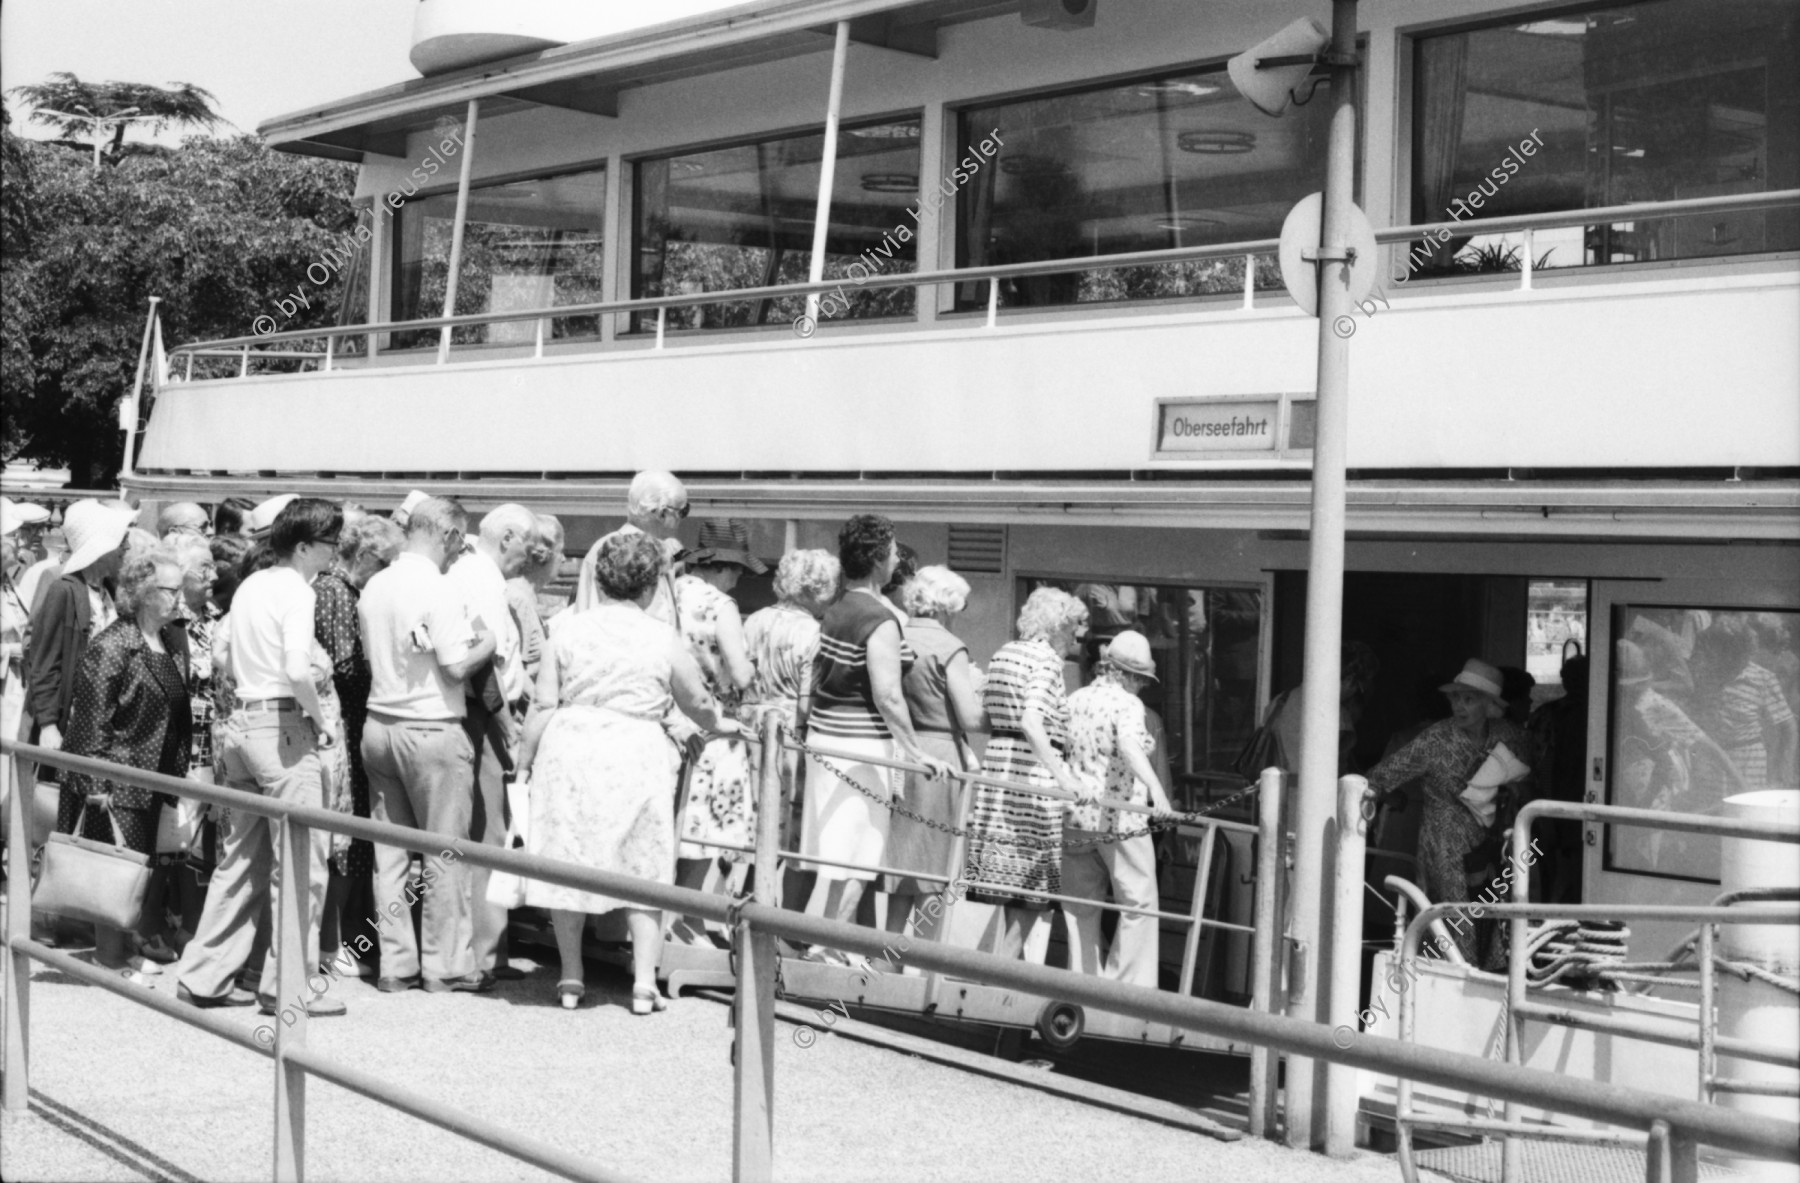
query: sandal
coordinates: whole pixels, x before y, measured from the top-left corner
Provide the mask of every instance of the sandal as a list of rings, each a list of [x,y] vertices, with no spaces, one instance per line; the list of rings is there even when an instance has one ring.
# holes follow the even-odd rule
[[[631,1011],[633,1015],[641,1016],[666,1010],[668,1005],[667,1000],[654,988],[634,987],[632,994]]]
[[[573,1010],[579,1007],[585,996],[585,983],[578,979],[563,979],[557,983],[557,992],[563,1009]]]

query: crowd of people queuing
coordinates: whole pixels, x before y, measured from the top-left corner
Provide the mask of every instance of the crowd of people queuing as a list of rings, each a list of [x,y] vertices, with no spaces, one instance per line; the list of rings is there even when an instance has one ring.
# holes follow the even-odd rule
[[[1159,984],[1155,818],[1173,816],[1164,726],[1144,695],[1159,676],[1151,641],[1127,619],[1101,621],[1106,643],[1086,643],[1092,597],[1038,585],[984,674],[955,630],[972,588],[947,566],[921,566],[885,517],[857,514],[842,525],[835,550],[792,549],[773,572],[774,603],[744,618],[733,594],[744,575],[766,575],[742,520],[703,520],[695,547],[681,546],[688,495],[672,474],[646,471],[629,485],[626,523],[585,550],[570,606],[546,618],[543,593],[560,572],[567,538],[557,519],[508,503],[473,523],[457,501],[415,493],[389,516],[313,497],[163,507],[152,534],[123,503],[76,501],[48,546],[42,512],[0,503],[7,547],[3,601],[7,732],[48,747],[496,846],[517,832],[531,854],[700,890],[745,891],[760,802],[750,740],[773,715],[806,747],[779,753],[784,904],[846,922],[873,922],[872,893],[883,893],[888,931],[931,941],[959,896],[997,907],[987,945],[1003,955],[1043,959],[1053,911],[1067,915],[1071,968],[1152,987]],[[512,905],[548,909],[561,961],[556,997],[571,1010],[587,997],[583,937],[589,917],[621,910],[633,948],[633,1012],[662,1010],[655,974],[664,940],[724,947],[718,930],[588,892],[532,880],[510,899],[481,868],[315,831],[308,869],[308,964],[373,978],[379,991],[481,992],[514,975],[505,939]],[[56,828],[158,857],[139,932],[92,932],[96,961],[144,977],[173,964],[179,995],[197,1006],[274,1005],[269,922],[284,852],[280,824],[74,773],[61,776]],[[1792,645],[1776,615],[1668,613],[1638,615],[1614,657],[1628,802],[1707,811],[1721,795],[1791,775],[1800,751],[1791,699]],[[1564,663],[1565,698],[1531,710],[1531,675],[1472,658],[1440,691],[1450,716],[1394,736],[1367,778],[1391,812],[1418,803],[1415,879],[1434,901],[1466,901],[1500,869],[1502,831],[1533,796],[1582,796],[1587,659]],[[1359,710],[1379,671],[1373,651],[1351,640],[1341,654],[1339,770],[1352,773]],[[1271,702],[1249,759],[1299,768],[1299,690]],[[1566,901],[1579,892],[1580,835],[1555,830],[1535,894]],[[1506,953],[1495,925],[1458,929],[1461,956],[1492,968]],[[905,968],[819,947],[805,956],[883,972]],[[1087,684],[1069,692],[1065,664],[1086,653]],[[342,1014],[342,999],[316,996],[308,1013]],[[40,939],[86,939],[44,923]],[[1108,932],[1101,903],[1125,906]]]
[[[1155,861],[1141,814],[1123,825],[1106,798],[1169,809],[1166,783],[1152,764],[1159,728],[1134,692],[1156,676],[1147,640],[1131,630],[1113,637],[1091,687],[1066,696],[1061,665],[1085,635],[1087,608],[1053,587],[1034,591],[985,678],[953,630],[971,587],[945,566],[921,566],[886,518],[861,514],[844,523],[836,550],[791,550],[774,571],[775,603],[743,618],[731,593],[743,574],[766,574],[741,520],[705,520],[691,549],[678,541],[688,496],[673,475],[648,471],[630,484],[625,525],[595,542],[580,563],[573,604],[546,620],[539,594],[558,574],[566,540],[559,521],[505,504],[473,524],[457,501],[415,493],[389,516],[314,497],[164,506],[151,534],[126,503],[74,502],[60,528],[61,551],[27,567],[24,548],[41,542],[42,519],[8,502],[5,618],[13,733],[42,746],[472,841],[499,845],[509,834],[508,781],[516,781],[529,853],[666,883],[733,892],[744,889],[759,806],[748,733],[772,715],[831,754],[781,754],[782,845],[801,854],[787,870],[786,904],[854,922],[871,883],[887,894],[887,926],[932,940],[942,909],[919,906],[960,883],[1006,911],[998,948],[1029,956],[1031,929],[1061,894],[1156,907]],[[157,858],[139,931],[93,931],[94,960],[142,980],[171,968],[179,997],[196,1006],[276,1006],[270,927],[285,849],[281,823],[77,774],[61,774],[56,827]],[[507,902],[480,870],[314,829],[308,869],[307,967],[371,977],[380,991],[484,992],[509,975]],[[622,909],[634,951],[633,1013],[662,1010],[655,969],[664,939],[723,946],[707,924],[528,879],[522,903],[548,910],[562,962],[556,995],[570,1009],[586,997],[582,939],[588,917]],[[1127,916],[1107,955],[1097,909],[1070,905],[1078,967],[1156,984],[1156,921]],[[970,790],[948,774],[979,771],[1065,791],[1081,805],[988,784]],[[38,939],[79,945],[89,933],[38,915]],[[964,866],[952,866],[964,791],[973,791]],[[343,999],[318,993],[304,1004],[316,1017],[344,1013]],[[815,948],[808,956],[849,964],[846,954]],[[418,907],[417,925],[385,921]]]

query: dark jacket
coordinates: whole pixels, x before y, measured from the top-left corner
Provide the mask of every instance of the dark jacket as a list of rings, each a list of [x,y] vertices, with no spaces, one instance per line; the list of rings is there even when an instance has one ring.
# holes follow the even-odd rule
[[[96,635],[83,654],[76,677],[74,700],[64,741],[64,751],[179,777],[187,772],[192,720],[186,684],[189,670],[187,636],[181,620],[173,621],[162,630],[162,640],[177,668],[175,686],[159,678],[149,662],[153,655],[135,618],[122,618]],[[112,791],[115,808],[144,809],[151,807],[153,794],[148,790],[117,785],[81,774],[65,776],[65,791],[86,792]],[[171,763],[159,767],[171,728],[177,745]]]
[[[92,612],[87,587],[79,573],[70,573],[45,582],[31,616],[30,641],[26,651],[25,676],[27,694],[25,712],[34,733],[53,725],[67,733],[76,672],[88,641]]]

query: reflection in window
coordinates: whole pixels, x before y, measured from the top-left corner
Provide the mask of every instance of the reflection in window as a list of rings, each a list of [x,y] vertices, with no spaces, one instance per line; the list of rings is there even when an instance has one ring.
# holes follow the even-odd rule
[[[1735,611],[1689,608],[1619,606],[1615,611],[1612,675],[1609,803],[1620,806],[1717,815],[1725,796],[1797,784],[1800,755],[1800,612]],[[1716,836],[1608,826],[1608,869],[1711,881],[1719,880],[1720,843]]]
[[[635,166],[635,266],[632,295],[637,298],[808,282],[824,138],[822,131],[640,162]],[[916,272],[919,186],[919,119],[913,118],[839,130],[824,273],[826,279],[843,279],[847,311],[823,314],[821,319],[909,315],[915,302],[911,289],[861,289],[853,281],[877,273]],[[665,328],[702,328],[790,323],[805,312],[805,297],[669,309]],[[639,314],[636,328],[655,328],[655,314]]]
[[[1242,783],[1229,768],[1256,726],[1262,597],[1257,589],[1170,587],[1038,578],[1019,581],[1020,604],[1037,587],[1054,586],[1077,597],[1089,608],[1089,630],[1080,659],[1082,683],[1088,681],[1106,643],[1121,631],[1134,628],[1149,639],[1159,678],[1141,693],[1146,705],[1162,719],[1168,739],[1168,757],[1174,777],[1172,793],[1178,808],[1193,807],[1231,782]]]
[[[1417,39],[1414,52],[1412,221],[1431,222],[1779,190],[1800,185],[1800,7],[1794,0],[1653,0],[1521,23]],[[1536,232],[1534,266],[1562,267],[1795,249],[1800,246],[1800,216],[1790,210],[1667,217]],[[1414,275],[1520,270],[1525,238],[1515,235],[1458,236],[1413,246],[1409,264]]]
[[[455,311],[457,315],[530,309],[602,301],[604,169],[472,188],[469,197]],[[395,214],[395,318],[401,320],[442,316],[456,204],[454,192],[409,201]],[[533,342],[538,326],[533,320],[456,328],[454,344],[512,344]],[[598,337],[598,317],[554,319],[545,325],[545,340]],[[395,334],[395,347],[435,345],[440,334],[436,330]]]
[[[977,172],[957,196],[957,266],[985,266],[1069,257],[1096,256],[1275,237],[1294,202],[1323,185],[1330,89],[1323,81],[1307,105],[1292,108],[1280,119],[1265,117],[1240,96],[1220,66],[1088,90],[973,107],[960,113],[960,157],[996,130],[1003,143],[999,168]],[[1244,258],[1019,278],[1001,284],[1000,298],[1006,305],[1045,305],[1242,292]],[[1280,289],[1279,270],[1272,256],[1257,260],[1256,286]],[[987,284],[959,285],[959,307],[986,306]]]

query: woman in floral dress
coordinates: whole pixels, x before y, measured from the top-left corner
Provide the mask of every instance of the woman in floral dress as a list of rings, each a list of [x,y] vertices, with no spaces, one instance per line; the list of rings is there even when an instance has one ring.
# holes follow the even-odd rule
[[[754,673],[745,642],[742,618],[730,593],[745,570],[764,573],[768,567],[749,554],[746,522],[703,522],[699,547],[685,556],[686,573],[675,581],[675,597],[679,630],[710,691],[734,716]],[[751,856],[705,844],[753,845],[756,829],[756,788],[748,747],[738,738],[724,737],[689,744],[677,879],[678,885],[704,891],[719,858],[748,865]],[[692,944],[712,944],[702,921],[686,916],[672,930],[676,939]]]
[[[744,622],[745,643],[755,672],[739,713],[748,733],[760,735],[765,718],[772,713],[784,722],[789,736],[797,735],[799,701],[810,677],[810,668],[818,649],[820,633],[819,619],[838,594],[842,570],[836,557],[823,549],[790,551],[779,563],[773,586],[779,602],[754,613]],[[798,752],[789,750],[781,753],[783,812],[781,838],[782,849],[791,849],[799,834],[797,784]]]
[[[982,695],[991,730],[981,769],[987,774],[1088,796],[1088,792],[1067,766],[1068,718],[1063,671],[1064,660],[1075,654],[1086,631],[1087,609],[1080,601],[1056,588],[1045,587],[1032,591],[1017,620],[1019,639],[1000,648],[989,665]],[[968,891],[970,901],[1004,906],[1005,924],[998,955],[1021,957],[1039,920],[1054,904],[1032,893],[1059,893],[1064,804],[1059,800],[1021,790],[981,784],[970,817],[965,879],[982,885]]]

